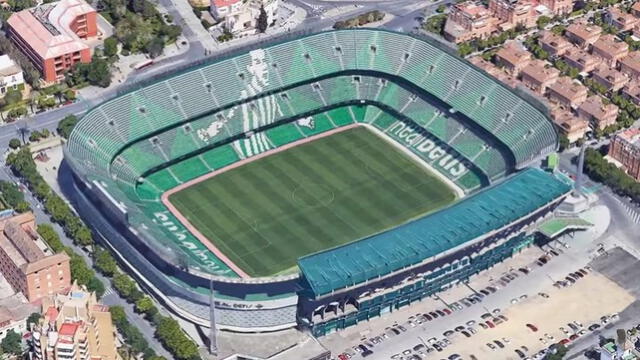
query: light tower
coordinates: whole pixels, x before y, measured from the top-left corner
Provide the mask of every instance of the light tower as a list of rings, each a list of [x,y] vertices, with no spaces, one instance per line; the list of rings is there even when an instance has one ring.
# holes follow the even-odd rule
[[[574,186],[574,196],[578,196],[583,195],[582,190],[583,184],[583,180],[584,156],[586,147],[586,143],[583,143],[580,150],[577,167],[576,180]]]
[[[213,281],[211,278],[210,283],[210,329],[209,350],[211,355],[217,356],[218,351],[217,340],[217,333],[215,311],[215,299],[213,285]]]

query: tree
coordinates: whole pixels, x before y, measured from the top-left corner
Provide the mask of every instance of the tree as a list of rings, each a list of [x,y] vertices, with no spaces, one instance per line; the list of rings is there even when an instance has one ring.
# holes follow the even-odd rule
[[[157,56],[161,55],[164,47],[164,41],[160,38],[155,38],[149,42],[145,47],[145,51],[153,58],[157,57]]]
[[[81,256],[73,252],[71,249],[65,249],[70,257],[70,262],[71,276],[72,280],[77,280],[78,284],[82,285],[86,285],[90,283],[95,274],[87,265]]]
[[[12,149],[16,149],[20,147],[22,143],[21,142],[20,140],[16,138],[12,138],[9,142],[9,147]]]
[[[0,349],[1,347],[3,353],[8,354],[12,354],[17,356],[22,355],[23,351],[22,346],[21,336],[12,329],[10,329],[7,333],[5,337],[0,344]]]
[[[94,276],[89,281],[86,285],[87,290],[91,292],[95,292],[97,297],[100,298],[104,295],[105,289],[105,287],[103,283],[98,278]]]
[[[153,302],[150,297],[146,296],[145,296],[135,302],[135,307],[137,312],[144,313],[146,313],[155,307]]]
[[[59,236],[54,229],[51,224],[37,224],[37,232],[47,244],[51,247],[53,251],[57,253],[63,251],[64,251],[64,246],[60,240]]]
[[[39,321],[41,317],[41,314],[36,312],[33,312],[27,319],[27,327],[28,331],[30,328],[30,324],[38,324]]]
[[[559,147],[560,151],[564,151],[565,149],[569,147],[570,143],[568,137],[565,135],[561,135],[559,138]]]
[[[441,4],[437,7],[436,12],[440,13],[444,13],[446,10],[446,6],[443,4]]]
[[[463,42],[458,45],[458,52],[460,55],[460,56],[464,57],[470,54],[474,51],[474,48],[467,42]]]
[[[6,103],[6,104],[10,105],[15,104],[21,101],[22,99],[22,92],[18,90],[10,89],[9,89],[5,95],[4,99]]]
[[[113,287],[125,298],[129,299],[134,292],[137,291],[137,287],[134,281],[126,274],[118,273],[113,276]]]
[[[88,74],[87,78],[90,84],[106,88],[110,85],[111,81],[111,74],[110,70],[109,65],[106,60],[102,59],[96,59],[94,58],[90,64],[90,70]]]
[[[172,353],[177,360],[186,360],[199,359],[198,347],[192,340],[187,337],[180,327],[177,321],[169,317],[162,317],[162,318],[157,325],[155,334],[158,338]]]
[[[118,270],[118,266],[115,260],[108,251],[98,246],[94,254],[95,260],[95,265],[104,275],[109,276],[113,276]]]
[[[68,101],[72,101],[76,99],[76,93],[72,89],[68,89],[63,93],[64,98]]]
[[[256,24],[257,29],[260,33],[264,33],[266,30],[268,26],[268,16],[265,9],[264,10],[264,6],[261,6],[259,14],[257,20],[257,26]]]
[[[536,22],[538,29],[542,30],[543,29],[551,22],[551,18],[550,18],[546,16],[540,16],[537,20]]]
[[[66,117],[61,120],[58,124],[57,129],[57,133],[58,131],[59,135],[66,139],[68,139],[70,134],[72,130],[78,122],[78,118],[74,115],[67,115]]]
[[[0,193],[2,194],[2,198],[6,201],[9,206],[15,208],[19,203],[24,201],[24,194],[21,192],[19,187],[15,184],[11,182],[7,181],[0,181]]]
[[[113,36],[106,39],[105,38],[104,45],[104,55],[107,57],[112,57],[116,55],[117,55],[118,49],[118,40],[114,37]]]
[[[73,233],[74,241],[77,245],[84,246],[88,246],[93,244],[94,243],[90,229],[86,226],[84,225],[80,225],[78,229]]]

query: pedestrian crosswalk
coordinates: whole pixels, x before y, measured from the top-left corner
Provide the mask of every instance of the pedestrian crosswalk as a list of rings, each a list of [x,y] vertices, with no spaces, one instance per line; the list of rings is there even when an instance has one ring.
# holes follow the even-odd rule
[[[617,198],[616,199],[622,206],[629,215],[630,220],[637,224],[638,223],[640,223],[640,210],[639,210],[635,207]]]
[[[103,296],[112,295],[110,294],[115,294],[115,292],[113,288],[109,286],[108,285],[105,289],[105,291],[103,295]]]

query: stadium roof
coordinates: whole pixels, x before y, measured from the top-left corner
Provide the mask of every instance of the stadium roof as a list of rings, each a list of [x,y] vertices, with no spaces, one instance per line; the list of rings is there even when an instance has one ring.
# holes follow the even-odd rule
[[[301,258],[298,263],[304,277],[315,294],[320,295],[342,288],[352,286],[412,265],[503,227],[535,211],[570,191],[570,187],[553,176],[538,169],[528,169],[497,185],[482,191],[459,202],[445,209],[388,231],[342,246]]]

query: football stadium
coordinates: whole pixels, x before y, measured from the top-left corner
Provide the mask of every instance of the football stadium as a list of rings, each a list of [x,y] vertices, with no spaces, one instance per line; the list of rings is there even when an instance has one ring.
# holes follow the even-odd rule
[[[298,326],[320,336],[414,303],[492,266],[533,243],[536,224],[549,217],[572,188],[549,173],[528,166],[557,148],[557,134],[542,105],[522,93],[508,88],[430,39],[378,29],[349,29],[300,36],[227,55],[133,88],[90,110],[74,129],[65,148],[65,159],[74,174],[71,199],[85,220],[153,295],[179,315],[199,325],[210,326],[212,300],[217,328],[243,332],[275,331]]]

